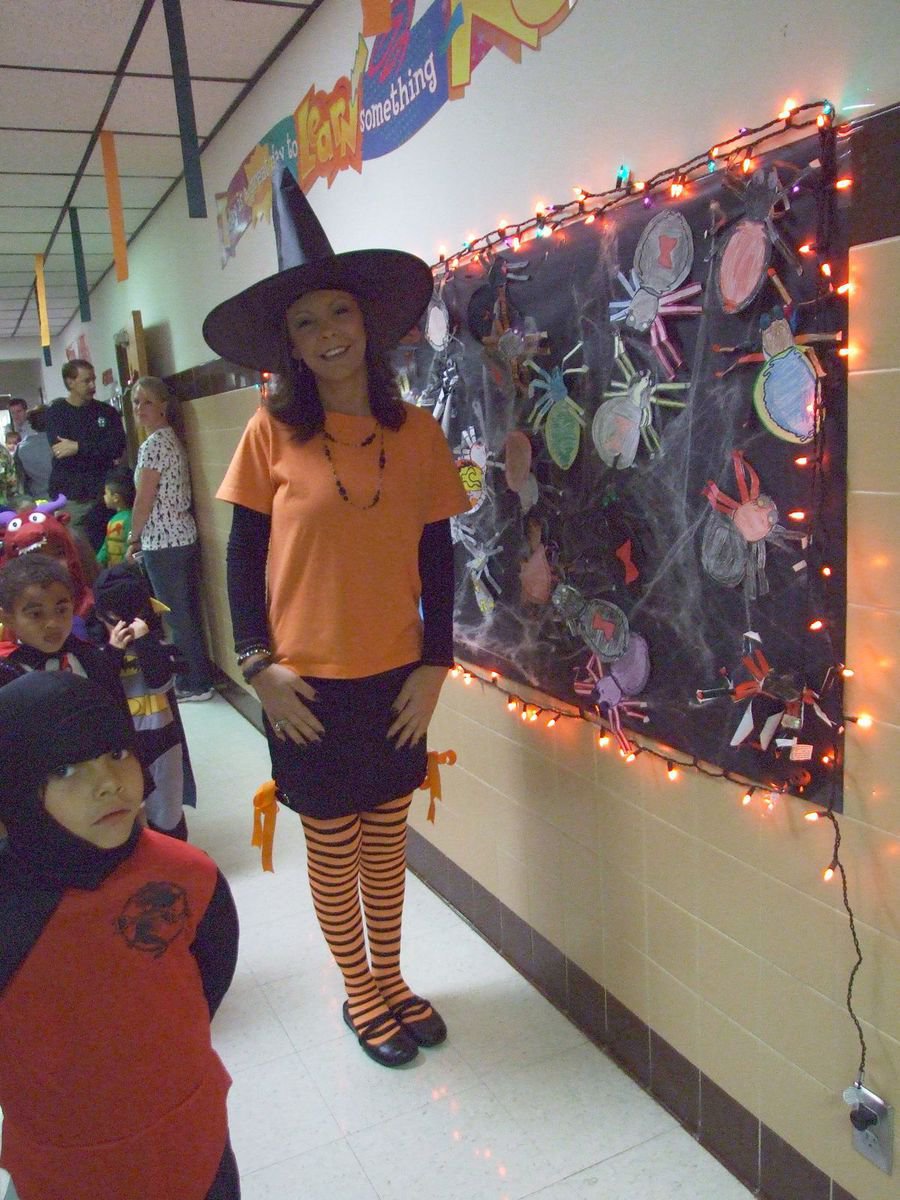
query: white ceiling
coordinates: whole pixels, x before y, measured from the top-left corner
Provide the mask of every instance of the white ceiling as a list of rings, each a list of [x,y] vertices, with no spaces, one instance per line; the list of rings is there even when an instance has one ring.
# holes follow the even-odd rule
[[[0,338],[37,336],[39,331],[34,282],[34,254],[44,254],[50,332],[57,335],[79,309],[68,210],[77,208],[89,289],[111,268],[113,254],[98,133],[105,128],[115,135],[126,235],[132,237],[184,173],[162,0],[5,0],[0,6]],[[181,0],[200,150],[323,0]]]

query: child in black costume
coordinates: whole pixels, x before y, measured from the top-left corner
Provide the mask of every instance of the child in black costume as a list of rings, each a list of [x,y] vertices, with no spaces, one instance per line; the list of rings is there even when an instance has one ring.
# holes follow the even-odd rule
[[[173,645],[162,640],[163,628],[145,579],[138,569],[120,563],[101,572],[94,584],[95,618],[88,631],[102,641],[109,637],[103,652],[118,672],[137,734],[139,753],[155,784],[144,805],[150,828],[187,841],[187,827],[182,805],[195,803],[196,791],[184,732],[174,693],[175,674],[182,657]]]
[[[226,1098],[230,1080],[210,1041],[209,1022],[232,979],[237,950],[237,919],[228,884],[203,852],[142,828],[137,822],[145,781],[134,751],[134,731],[122,708],[98,684],[65,671],[33,671],[0,689],[0,817],[8,828],[8,841],[0,851],[0,1105],[4,1114],[0,1162],[10,1172],[21,1200],[205,1200],[238,1200],[240,1188],[227,1130]]]
[[[33,551],[6,562],[0,569],[0,625],[4,629],[0,647],[0,687],[30,671],[69,671],[95,680],[125,708],[125,700],[115,667],[96,647],[72,634],[74,614],[74,587],[64,562]]]

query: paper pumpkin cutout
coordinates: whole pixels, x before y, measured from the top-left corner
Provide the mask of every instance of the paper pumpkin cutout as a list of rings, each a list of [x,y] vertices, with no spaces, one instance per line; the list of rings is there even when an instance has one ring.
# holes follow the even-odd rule
[[[673,394],[688,389],[689,383],[657,383],[649,371],[638,372],[621,339],[617,334],[615,345],[615,369],[622,378],[612,378],[608,389],[603,393],[604,403],[599,406],[592,421],[592,439],[600,459],[608,466],[624,469],[633,466],[641,440],[652,459],[659,451],[661,443],[653,423],[652,404],[683,409],[685,402],[674,400]]]
[[[564,376],[587,373],[588,366],[566,368],[565,363],[583,346],[581,341],[563,357],[562,364],[548,372],[530,358],[525,363],[537,374],[528,387],[528,399],[536,399],[528,421],[535,431],[543,430],[545,443],[552,459],[562,470],[567,470],[573,465],[580,447],[580,434],[584,424],[584,410],[568,394]]]
[[[679,315],[696,315],[703,311],[701,305],[683,303],[702,290],[700,283],[679,287],[690,271],[693,260],[693,240],[690,228],[680,211],[670,210],[655,216],[643,230],[635,251],[633,267],[628,278],[620,271],[616,276],[630,299],[613,301],[609,305],[610,322],[621,322],[638,333],[650,330],[652,346],[668,378],[672,378],[683,360],[680,352],[668,336],[663,317]]]
[[[625,613],[616,605],[605,600],[587,600],[580,591],[570,584],[560,583],[553,591],[551,599],[554,608],[565,621],[570,631],[581,638],[601,662],[611,662],[621,657],[628,645],[629,625]]]

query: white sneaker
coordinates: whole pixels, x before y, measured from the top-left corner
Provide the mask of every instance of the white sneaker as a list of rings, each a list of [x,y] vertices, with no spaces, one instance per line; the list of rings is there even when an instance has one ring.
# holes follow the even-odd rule
[[[176,699],[179,703],[185,703],[202,702],[210,700],[214,695],[214,689],[211,687],[204,690],[182,690],[176,689],[175,693]]]

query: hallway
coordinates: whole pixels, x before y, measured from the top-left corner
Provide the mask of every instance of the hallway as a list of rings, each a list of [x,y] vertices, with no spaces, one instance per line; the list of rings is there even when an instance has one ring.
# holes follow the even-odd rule
[[[444,1047],[421,1053],[410,1067],[389,1073],[363,1056],[340,1018],[343,992],[311,911],[300,826],[282,810],[275,838],[275,875],[261,872],[258,852],[249,846],[252,792],[269,774],[262,736],[219,697],[208,704],[183,706],[200,793],[200,809],[190,817],[192,840],[211,852],[230,880],[241,915],[241,955],[235,982],[216,1019],[213,1038],[232,1075],[231,1130],[246,1200],[604,1200],[739,1200],[751,1194],[618,1067],[588,1041],[446,904],[410,874],[405,929],[404,973],[411,985],[436,1001],[451,1031]]]

